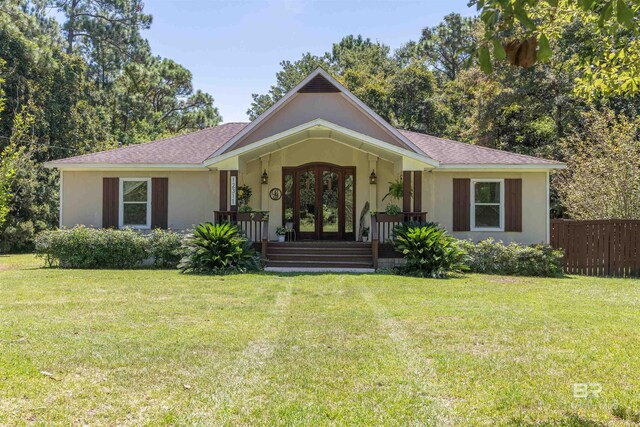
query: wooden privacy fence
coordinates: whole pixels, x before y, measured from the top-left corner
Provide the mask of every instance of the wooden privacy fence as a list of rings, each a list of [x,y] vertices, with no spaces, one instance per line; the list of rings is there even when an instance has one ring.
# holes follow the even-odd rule
[[[551,246],[564,250],[564,268],[567,273],[600,276],[640,277],[640,220],[617,220],[551,220]]]

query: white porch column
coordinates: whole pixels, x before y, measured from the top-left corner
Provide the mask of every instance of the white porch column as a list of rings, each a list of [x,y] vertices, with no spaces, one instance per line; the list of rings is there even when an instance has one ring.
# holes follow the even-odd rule
[[[377,184],[369,184],[369,194],[370,212],[374,212],[377,211]],[[369,168],[368,175],[371,174],[371,171],[375,171],[378,175],[378,157],[374,155],[368,153]]]
[[[260,209],[263,211],[269,211],[269,185],[261,184],[261,192]],[[270,154],[265,155],[260,158],[261,162],[261,168],[260,175],[265,171],[270,175],[269,166]],[[273,177],[269,176],[270,182]]]

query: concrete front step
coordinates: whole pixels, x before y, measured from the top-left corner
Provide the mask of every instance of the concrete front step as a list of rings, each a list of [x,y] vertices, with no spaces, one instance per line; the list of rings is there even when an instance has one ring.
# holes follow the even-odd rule
[[[329,262],[349,260],[359,262],[364,262],[372,264],[373,262],[371,253],[355,254],[348,254],[316,253],[300,252],[302,253],[287,253],[267,252],[267,256],[270,261],[320,261]]]
[[[373,262],[334,261],[327,262],[323,261],[282,261],[268,260],[265,267],[311,268],[373,268]]]
[[[267,260],[266,268],[291,269],[373,269],[373,262],[371,244],[360,242],[325,241],[297,241],[295,242],[269,242],[266,255]]]
[[[265,267],[265,271],[271,272],[294,273],[361,273],[374,273],[375,269],[371,267],[369,268],[343,268],[321,267]]]

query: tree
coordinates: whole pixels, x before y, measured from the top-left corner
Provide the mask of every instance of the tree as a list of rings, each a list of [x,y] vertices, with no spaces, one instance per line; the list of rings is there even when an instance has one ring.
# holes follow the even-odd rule
[[[89,62],[92,78],[97,82],[102,85],[111,83],[119,71],[127,62],[136,57],[143,56],[149,49],[139,31],[150,28],[152,17],[143,13],[143,4],[141,0],[52,0],[54,5],[66,18],[63,27],[65,39],[65,50],[67,54],[80,54]]]
[[[0,154],[0,226],[1,228],[5,221],[10,209],[9,205],[12,195],[10,191],[10,183],[15,173],[14,168],[13,170],[11,156],[9,151],[2,151]],[[5,99],[3,86],[5,81],[3,77],[5,65],[6,61],[0,59],[0,115],[4,109]]]
[[[201,91],[194,91],[192,83],[192,75],[190,71],[170,59],[152,57],[145,63],[130,63],[124,68],[122,76],[117,80],[115,90],[116,96],[115,117],[119,140],[126,144],[142,142],[148,140],[217,125],[221,120],[218,110],[213,105],[213,97]]]
[[[450,80],[455,80],[459,72],[468,66],[470,53],[467,47],[476,43],[475,30],[478,22],[477,18],[463,18],[459,13],[452,13],[444,17],[444,21],[433,27],[427,27],[423,29],[419,44],[421,52],[429,66],[434,68],[439,74]]]
[[[616,117],[610,109],[605,111],[585,113],[582,129],[567,138],[564,144],[568,169],[558,176],[556,185],[569,216],[576,219],[609,219],[613,218],[640,219],[640,119],[631,120],[623,116]]]
[[[509,0],[471,0],[468,5],[477,7],[484,26],[484,36],[478,43],[475,50],[479,64],[485,72],[492,72],[491,56],[498,60],[507,60],[514,66],[529,67],[538,61],[544,62],[554,55],[553,44],[561,39],[563,28],[572,23],[578,23],[597,36],[598,43],[589,46],[594,54],[579,57],[576,66],[581,71],[577,90],[581,95],[590,99],[597,96],[622,95],[632,95],[640,93],[640,40],[638,40],[640,19],[640,0]]]

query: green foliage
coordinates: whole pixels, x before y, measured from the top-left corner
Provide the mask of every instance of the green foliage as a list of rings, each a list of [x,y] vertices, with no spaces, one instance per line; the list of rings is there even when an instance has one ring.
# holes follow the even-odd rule
[[[631,120],[621,116],[616,117],[612,111],[605,111],[601,113],[588,113],[583,116],[583,126],[580,132],[575,132],[564,141],[564,150],[568,165],[567,169],[556,176],[556,186],[569,216],[576,219],[610,219],[614,218],[633,219],[640,219],[640,119]]]
[[[142,1],[137,0],[6,0],[0,4],[0,145],[0,238],[3,250],[31,250],[34,242],[26,230],[33,229],[35,233],[57,225],[58,183],[57,171],[43,169],[42,163],[49,160],[113,148],[119,144],[132,144],[215,125],[221,120],[211,96],[193,89],[191,72],[171,60],[155,57],[139,32],[149,27],[152,18],[144,13]],[[24,236],[23,241],[13,238],[17,233]]]
[[[404,193],[404,186],[402,178],[397,178],[395,181],[389,182],[388,193],[382,198],[383,202],[388,196],[395,200],[402,200]]]
[[[184,253],[182,245],[184,238],[183,234],[161,229],[155,229],[149,237],[149,256],[153,257],[154,261],[154,266],[157,268],[176,268]]]
[[[469,53],[466,48],[475,43],[476,39],[475,34],[475,28],[478,22],[477,18],[463,18],[460,14],[452,13],[444,17],[443,22],[433,27],[427,27],[422,30],[422,35],[419,42],[421,51],[428,64],[434,68],[439,74],[445,77],[449,80],[455,80],[459,72],[468,67]]]
[[[37,255],[42,258],[49,267],[57,265],[64,268],[100,269],[107,268],[127,269],[138,267],[146,260],[152,256],[154,268],[175,268],[182,255],[182,247],[183,235],[175,232],[157,229],[150,234],[143,234],[130,229],[117,230],[88,228],[83,226],[78,226],[70,229],[42,231],[35,239],[35,250]]]
[[[237,191],[237,200],[239,205],[242,206],[248,206],[250,202],[253,192],[252,193],[252,188],[248,185],[244,185],[238,186]]]
[[[111,268],[124,269],[136,267],[149,256],[149,239],[132,230],[93,229],[81,226],[66,230],[60,230],[44,231],[37,236],[35,248],[38,256],[42,257],[48,266],[58,265],[64,268],[75,268],[90,269]]]
[[[397,269],[400,274],[421,277],[442,278],[465,271],[467,267],[464,262],[465,253],[459,247],[456,239],[451,236],[443,229],[434,225],[425,225],[423,226],[411,226],[399,227],[394,230],[394,249],[402,254],[406,260],[406,265]]]
[[[58,191],[55,185],[56,174],[45,169],[36,159],[37,155],[37,143],[30,132],[34,124],[33,106],[30,104],[23,107],[21,112],[15,115],[13,125],[13,131],[8,144],[0,155],[1,168],[9,172],[10,179],[2,183],[10,197],[5,208],[8,212],[7,219],[4,224],[0,224],[0,252],[23,252],[33,250],[34,236],[41,231],[50,227],[55,223],[58,203]]]
[[[504,45],[507,49],[506,56],[494,51],[494,58],[500,60],[507,59],[511,64],[526,67],[532,66],[537,61],[546,62],[554,55],[562,54],[562,49],[556,46],[565,36],[564,29],[576,23],[595,36],[584,45],[575,45],[592,50],[590,54],[573,58],[573,63],[578,73],[576,92],[585,97],[621,95],[631,96],[640,93],[640,44],[638,40],[640,19],[640,0],[592,0],[586,1],[564,0],[471,0],[468,5],[477,7],[484,27],[483,37],[475,45],[475,53],[484,72],[492,72],[491,58],[488,46]]]
[[[505,275],[528,276],[553,277],[562,275],[562,263],[563,251],[554,249],[548,245],[540,244],[527,246],[518,244],[513,242],[506,245],[500,241],[496,242],[492,238],[476,243],[469,241],[462,241],[461,246],[466,252],[466,260],[471,272],[486,274],[500,274]]]
[[[216,224],[204,223],[196,226],[192,235],[186,238],[184,246],[186,253],[177,267],[183,272],[199,273],[220,275],[234,273],[242,273],[261,269],[261,262],[260,257],[252,247],[251,243],[242,235],[237,227],[228,223]]]
[[[242,204],[244,205],[240,205],[239,209],[238,207],[238,212],[245,213],[249,213],[253,211],[253,210],[250,205]]]
[[[398,205],[394,204],[388,204],[385,209],[385,213],[389,215],[397,215],[401,213],[402,211],[400,207]]]

